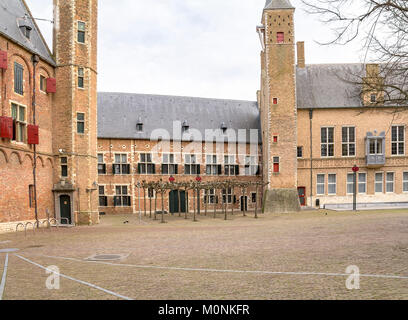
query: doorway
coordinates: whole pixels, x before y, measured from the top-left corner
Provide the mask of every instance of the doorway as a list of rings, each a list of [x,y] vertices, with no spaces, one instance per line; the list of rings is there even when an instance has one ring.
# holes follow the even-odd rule
[[[186,212],[186,192],[181,190],[181,191],[174,190],[169,193],[169,210],[171,214],[178,213],[179,211],[179,196],[180,198],[180,210],[181,214]]]
[[[71,225],[72,224],[71,213],[71,200],[70,196],[66,195],[61,195],[60,198],[60,210],[61,224],[67,224]]]
[[[302,206],[306,206],[306,188],[304,187],[298,187],[298,192],[300,204]]]
[[[243,197],[245,196],[241,196],[241,201],[240,199],[241,206],[240,204],[241,211],[248,211],[248,198],[247,196]]]

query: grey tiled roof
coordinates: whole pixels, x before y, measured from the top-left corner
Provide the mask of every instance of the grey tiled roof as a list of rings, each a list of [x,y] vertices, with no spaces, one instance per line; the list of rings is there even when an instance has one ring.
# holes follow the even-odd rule
[[[258,130],[258,138],[260,142],[260,121],[258,108],[256,102],[233,100],[212,99],[185,97],[138,94],[99,92],[98,97],[98,138],[150,139],[152,132],[158,129],[165,129],[170,135],[170,139],[177,138],[176,134],[181,133],[182,122],[186,121],[190,128],[198,130],[205,141],[205,130],[210,129],[219,131],[216,137],[217,141],[225,141],[225,136],[220,129],[223,122],[228,129],[241,130],[246,130],[246,134],[238,142],[249,142],[250,129]],[[143,132],[138,133],[136,127],[140,119],[143,123]],[[179,127],[173,136],[173,121],[179,121]],[[190,135],[185,135],[182,140],[190,141]]]
[[[289,0],[267,0],[265,5],[265,9],[290,9],[294,8],[291,4]]]
[[[28,50],[39,55],[43,59],[52,65],[56,64],[37,26],[31,18],[26,19],[26,23],[32,28],[30,39],[29,41],[20,31],[19,24],[24,21],[24,16],[32,17],[23,0],[0,0],[0,34],[1,34],[22,46]]]
[[[308,108],[341,108],[360,107],[362,104],[359,94],[361,90],[355,82],[361,82],[361,77],[365,76],[365,65],[361,64],[318,64],[314,65],[307,65],[302,69],[297,67],[297,106],[299,109]]]

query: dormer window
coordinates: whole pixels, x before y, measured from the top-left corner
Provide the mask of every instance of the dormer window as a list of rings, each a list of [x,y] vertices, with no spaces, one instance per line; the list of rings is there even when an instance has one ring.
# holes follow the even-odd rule
[[[225,134],[228,128],[227,127],[225,123],[226,122],[222,122],[221,127],[222,132]]]
[[[189,128],[190,128],[188,122],[186,121],[184,121],[182,125],[182,132],[185,133],[183,132],[188,132]]]
[[[136,127],[137,131],[139,132],[143,132],[143,122],[141,118],[139,117]]]
[[[24,36],[28,39],[30,39],[30,38],[32,27],[30,26],[24,21],[19,27]]]

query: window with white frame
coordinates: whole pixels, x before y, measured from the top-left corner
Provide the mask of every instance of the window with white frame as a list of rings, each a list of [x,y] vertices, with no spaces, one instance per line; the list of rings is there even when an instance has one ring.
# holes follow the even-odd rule
[[[83,89],[84,87],[84,68],[80,67],[78,69],[78,77],[77,82],[78,88],[79,88]]]
[[[104,154],[98,154],[98,174],[101,175],[106,174],[106,164],[104,162]]]
[[[403,172],[403,192],[408,192],[408,172]]]
[[[250,176],[259,175],[260,170],[258,162],[256,156],[246,156],[245,159],[245,175]]]
[[[383,193],[384,191],[384,173],[382,172],[379,172],[375,173],[375,192],[378,193]]]
[[[162,174],[169,175],[178,174],[178,166],[175,162],[175,155],[173,154],[163,154],[162,173]]]
[[[78,28],[77,41],[80,43],[85,43],[85,36],[86,26],[85,22],[79,21],[78,22]]]
[[[384,154],[383,149],[383,139],[379,139],[381,138],[377,139],[370,139],[369,149],[370,153],[370,155],[380,155]]]
[[[129,207],[131,204],[130,197],[128,194],[128,186],[116,186],[115,189],[116,194],[114,197],[114,206],[117,207]]]
[[[403,126],[393,126],[392,129],[392,155],[404,155],[405,153],[405,127]]]
[[[185,160],[184,173],[187,175],[200,175],[200,166],[198,163],[197,159],[197,155],[193,154],[186,154],[185,156]]]
[[[155,198],[155,192],[154,188],[148,188],[148,192],[147,195],[149,199],[151,199]]]
[[[347,173],[347,194],[353,194],[354,192],[354,175],[353,173],[349,173],[348,175]]]
[[[121,175],[130,174],[130,164],[128,164],[128,159],[127,154],[115,154],[115,162],[113,165],[113,174],[117,175]]]
[[[217,155],[207,155],[206,158],[206,174],[209,175],[221,175],[222,171],[222,166],[217,163]]]
[[[138,173],[141,174],[154,174],[156,173],[155,164],[153,164],[152,159],[152,157],[150,153],[141,153],[140,156],[140,161],[138,164]]]
[[[393,172],[388,172],[386,175],[386,192],[389,193],[394,193],[395,175]]]
[[[223,203],[227,203],[229,204],[233,203],[233,197],[232,188],[227,188],[229,189],[223,189],[222,192],[223,199]]]
[[[325,174],[318,174],[317,177],[317,195],[324,195],[325,193]]]
[[[355,156],[356,154],[356,142],[355,131],[355,127],[343,127],[342,130],[342,156]]]
[[[23,106],[12,103],[11,106],[11,113],[13,120],[13,141],[21,142],[25,142],[26,140],[26,129],[27,125],[26,118],[26,108]]]
[[[239,166],[237,165],[236,164],[235,156],[233,155],[225,155],[224,158],[224,172],[226,176],[234,176],[239,175]]]
[[[328,194],[331,195],[335,195],[337,192],[337,178],[336,174],[329,174],[328,177]]]
[[[367,192],[367,174],[365,173],[358,173],[358,193],[363,194]]]
[[[322,128],[321,129],[321,156],[324,157],[334,157],[334,128],[332,127],[324,127]]]
[[[204,190],[204,202],[208,204],[215,204],[217,199],[216,195],[215,194],[215,189]]]

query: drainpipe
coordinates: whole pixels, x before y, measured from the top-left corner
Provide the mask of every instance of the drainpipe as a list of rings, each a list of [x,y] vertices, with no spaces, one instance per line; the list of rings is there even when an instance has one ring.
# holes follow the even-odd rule
[[[38,212],[37,197],[37,185],[36,172],[37,166],[36,162],[37,156],[37,147],[34,143],[33,162],[33,176],[34,192],[35,214],[35,219],[37,223],[37,228],[39,228]],[[37,55],[33,55],[32,57],[33,69],[33,94],[32,99],[33,121],[33,125],[36,125],[36,67],[39,62],[39,56]]]
[[[309,110],[310,128],[310,197],[311,207],[313,207],[313,109],[311,109]]]

